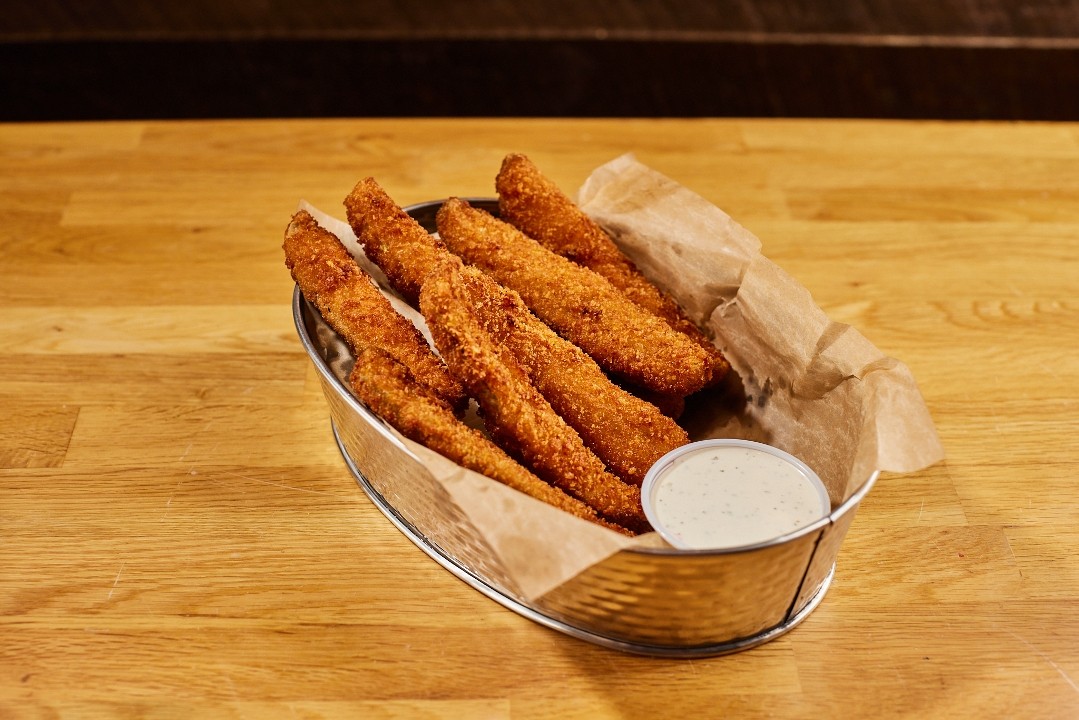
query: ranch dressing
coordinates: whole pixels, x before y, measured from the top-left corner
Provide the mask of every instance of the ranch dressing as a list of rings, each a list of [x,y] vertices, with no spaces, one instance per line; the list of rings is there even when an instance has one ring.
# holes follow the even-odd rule
[[[794,532],[823,518],[830,510],[827,494],[819,479],[804,463],[777,448],[747,441],[715,440],[695,443],[676,450],[661,459],[649,473],[642,488],[642,500],[652,526],[674,546],[685,549],[721,549],[757,544]]]

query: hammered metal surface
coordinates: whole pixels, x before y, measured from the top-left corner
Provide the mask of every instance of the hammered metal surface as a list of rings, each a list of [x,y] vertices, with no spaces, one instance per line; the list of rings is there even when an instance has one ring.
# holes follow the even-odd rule
[[[623,551],[593,566],[540,598],[535,605],[550,615],[578,623],[609,636],[657,645],[691,646],[720,643],[751,636],[785,622],[821,531],[779,545],[735,553],[694,553]]]
[[[594,565],[533,602],[523,598],[490,546],[429,472],[347,388],[345,381],[350,364],[337,339],[311,307],[297,294],[296,309],[312,360],[320,370],[322,386],[343,449],[385,506],[390,507],[413,535],[434,546],[447,560],[497,594],[542,617],[601,638],[611,638],[652,653],[656,648],[722,647],[773,634],[815,598],[829,574],[847,522],[831,534],[832,525],[787,542],[739,552],[685,552],[663,549],[624,550]],[[814,553],[822,533],[834,539],[820,552]],[[815,572],[803,582],[808,567],[823,569],[819,578]]]
[[[373,499],[382,508],[389,507],[413,540],[431,546],[465,575],[479,582],[473,585],[520,613],[585,639],[655,654],[656,649],[705,648],[719,653],[750,646],[790,629],[819,602],[829,583],[840,545],[852,520],[860,497],[838,509],[825,526],[783,542],[735,552],[678,551],[671,549],[625,549],[592,566],[532,602],[523,598],[493,550],[440,484],[381,421],[347,390],[347,377],[352,361],[348,349],[296,290],[293,300],[298,333],[321,376],[322,385],[343,452],[379,497]],[[430,226],[439,202],[406,209]]]
[[[812,584],[821,582],[832,571],[839,553],[841,544],[856,514],[857,504],[853,504],[849,509],[844,512],[837,511],[833,516],[833,522],[825,528],[816,552],[806,573],[805,585],[795,601],[794,612],[798,612],[809,603],[812,597]]]
[[[467,568],[504,592],[517,595],[516,585],[507,574],[497,556],[445,490],[413,455],[398,443],[384,423],[370,412],[357,412],[357,406],[363,406],[346,388],[338,372],[344,372],[345,362],[328,369],[333,378],[321,377],[322,387],[338,437],[355,465],[372,487],[399,516],[461,567]],[[305,312],[306,323],[321,324],[323,320],[308,306]]]

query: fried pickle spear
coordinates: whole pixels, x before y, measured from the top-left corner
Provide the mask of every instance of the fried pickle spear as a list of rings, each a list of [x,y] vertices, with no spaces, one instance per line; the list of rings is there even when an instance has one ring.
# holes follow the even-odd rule
[[[394,309],[337,238],[319,225],[309,213],[301,210],[294,215],[285,232],[283,247],[286,264],[305,298],[315,305],[326,321],[358,355],[367,347],[380,347],[408,368],[421,384],[454,408],[462,407],[466,399],[461,385],[448,371],[445,365],[433,352],[416,327]]]
[[[688,434],[655,406],[616,386],[592,359],[578,347],[560,337],[528,310],[516,292],[506,290],[476,268],[470,267],[460,271],[460,278],[468,292],[472,308],[485,331],[498,343],[505,347],[525,371],[531,382],[563,419],[578,432],[586,445],[620,478],[639,486],[650,467],[666,453],[689,442]]]
[[[547,249],[515,228],[455,197],[444,202],[436,218],[440,236],[451,251],[487,273],[504,286],[517,291],[528,307],[555,331],[587,352],[601,367],[631,383],[659,393],[687,396],[712,382],[716,365],[706,350],[652,314],[629,301],[624,294],[599,275]]]
[[[639,488],[626,484],[607,471],[597,456],[586,448],[579,435],[563,421],[528,379],[509,351],[499,347],[481,327],[472,309],[468,290],[462,281],[460,260],[446,259],[426,279],[420,295],[420,308],[427,320],[438,348],[448,365],[479,404],[491,436],[512,455],[517,456],[540,477],[591,506],[606,519],[636,532],[646,531],[649,527],[641,506]]]
[[[632,534],[626,529],[601,519],[591,507],[544,482],[514,460],[479,431],[462,423],[445,402],[417,383],[407,368],[381,349],[367,348],[360,353],[350,376],[350,385],[358,397],[371,409],[404,435],[457,463],[566,512],[624,534]]]
[[[508,291],[475,269],[464,271],[465,285],[470,289],[472,305],[487,333],[511,351],[542,395],[615,475],[640,486],[647,469],[666,452],[689,441],[685,431],[649,403],[614,385],[588,355],[556,334],[526,308],[516,293]],[[364,234],[369,252],[387,260],[383,269],[397,288],[418,287],[441,259],[452,256],[443,242],[429,234],[397,206],[372,178],[359,182],[346,201],[354,229]]]
[[[686,398],[678,394],[658,393],[630,385],[624,388],[629,392],[657,407],[667,417],[678,420],[684,412],[686,404]]]
[[[447,251],[443,243],[428,233],[417,221],[402,210],[373,178],[368,177],[358,183],[344,201],[348,220],[367,256],[383,270],[395,290],[411,305],[417,306],[420,289],[425,275]]]
[[[585,213],[523,154],[509,154],[504,159],[496,180],[500,217],[554,252],[601,275],[636,304],[663,319],[669,326],[691,338],[708,352],[714,363],[714,381],[718,382],[729,371],[729,365],[723,355],[695,324],[688,319],[675,301],[646,278],[603,229]],[[684,399],[676,394],[650,392],[645,389],[631,388],[633,392],[659,407],[668,416],[677,418],[684,408]]]
[[[496,179],[500,216],[549,249],[599,274],[624,293],[630,300],[661,318],[674,329],[686,335],[703,347],[712,355],[718,380],[726,370],[728,365],[722,355],[695,324],[687,318],[676,302],[647,279],[601,227],[586,214],[523,154],[510,154],[505,157]]]

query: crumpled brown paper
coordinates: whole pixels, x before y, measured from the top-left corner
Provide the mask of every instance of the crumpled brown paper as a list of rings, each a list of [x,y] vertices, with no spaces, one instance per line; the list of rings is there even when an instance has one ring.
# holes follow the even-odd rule
[[[796,455],[813,467],[828,487],[833,507],[851,495],[877,470],[909,472],[931,465],[944,455],[923,400],[907,367],[884,355],[852,327],[830,321],[801,285],[760,254],[760,241],[708,201],[625,155],[595,170],[578,193],[582,208],[605,227],[644,273],[673,295],[692,319],[707,330],[723,350],[737,374],[728,387],[690,398],[683,421],[693,438],[740,437],[769,443]],[[403,437],[399,438],[456,503],[503,567],[508,592],[529,601],[541,596],[622,548],[665,546],[655,532],[631,539],[571,516],[457,465]],[[399,308],[430,338],[422,317],[392,294],[381,272],[365,258],[349,225],[301,202],[323,226],[337,235]],[[348,367],[338,373],[345,385]]]
[[[648,277],[672,294],[695,322],[704,327],[723,351],[742,381],[746,401],[731,412],[697,405],[685,419],[695,438],[738,437],[766,442],[801,458],[822,477],[834,506],[851,496],[875,470],[913,472],[943,459],[943,450],[923,399],[909,370],[900,362],[883,354],[852,326],[830,321],[803,286],[760,253],[761,241],[707,200],[625,155],[595,170],[578,193],[579,206],[614,236],[617,243]]]

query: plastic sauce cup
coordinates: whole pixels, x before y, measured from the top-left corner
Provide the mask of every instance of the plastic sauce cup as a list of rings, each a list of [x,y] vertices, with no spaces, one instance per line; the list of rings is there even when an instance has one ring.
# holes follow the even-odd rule
[[[816,473],[799,459],[775,447],[747,440],[718,439],[694,442],[666,453],[647,473],[642,485],[642,503],[645,514],[654,529],[671,545],[680,549],[730,549],[763,544],[811,525],[830,514],[830,503],[827,491]]]

